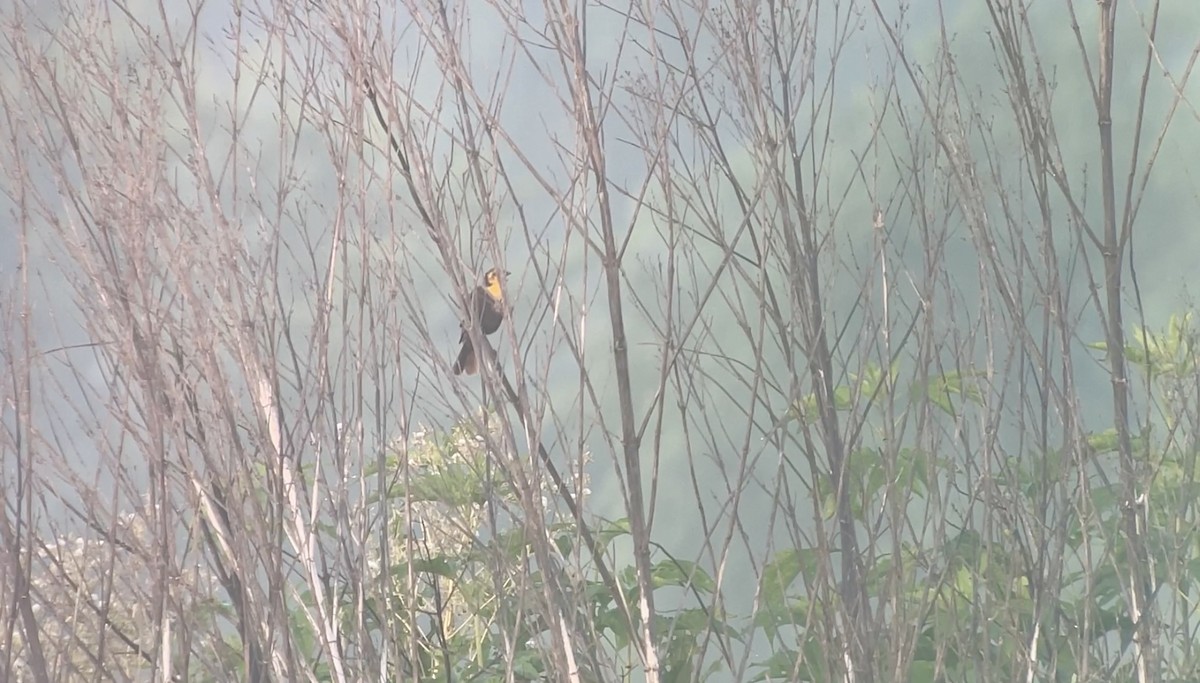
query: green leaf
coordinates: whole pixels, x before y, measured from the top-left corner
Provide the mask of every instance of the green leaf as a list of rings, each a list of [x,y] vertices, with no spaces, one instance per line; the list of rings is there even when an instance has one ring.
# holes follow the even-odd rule
[[[1088,446],[1097,453],[1110,453],[1118,451],[1118,434],[1116,428],[1111,428],[1100,432],[1096,432],[1088,435],[1087,440]]]
[[[754,615],[753,624],[755,628],[761,628],[766,632],[769,639],[773,639],[781,629],[801,627],[813,617],[813,604],[804,598],[798,597],[779,603],[763,603],[759,610]]]
[[[763,600],[765,604],[769,605],[773,604],[780,605],[784,604],[788,589],[799,575],[805,564],[805,560],[800,549],[787,549],[779,552],[774,557],[763,569],[760,580]]]
[[[443,556],[436,556],[428,558],[418,558],[410,562],[414,572],[431,574],[454,580],[459,577],[459,571],[456,566],[457,562],[453,559]],[[394,578],[402,578],[407,576],[409,563],[401,563],[394,566],[392,574]]]
[[[515,655],[512,660],[513,668],[513,672],[519,680],[540,680],[545,671],[544,663],[541,657],[536,651],[522,648],[516,651]]]
[[[654,566],[651,571],[652,584],[655,589],[665,586],[691,586],[706,593],[711,594],[715,589],[715,581],[696,563],[684,560],[668,560],[661,561]]]
[[[853,406],[851,391],[850,387],[840,386],[834,390],[834,405],[836,410],[843,411],[850,410]]]
[[[933,683],[937,669],[937,662],[924,660],[918,660],[911,662],[906,680],[912,683],[921,683],[928,682]]]
[[[944,412],[951,416],[957,416],[956,406],[961,401],[977,403],[982,403],[982,395],[972,380],[979,377],[986,377],[985,373],[977,371],[963,373],[953,372],[931,378],[921,391],[914,392],[919,396],[923,392],[925,397]]]
[[[602,522],[595,527],[594,534],[598,542],[602,548],[607,548],[611,541],[619,537],[624,536],[631,535],[631,525],[629,519],[626,517],[611,521]]]
[[[797,651],[785,647],[775,651],[770,658],[755,667],[762,669],[759,673],[750,680],[757,682],[762,681],[769,681],[784,680],[788,681],[795,680],[794,676],[800,656]]]

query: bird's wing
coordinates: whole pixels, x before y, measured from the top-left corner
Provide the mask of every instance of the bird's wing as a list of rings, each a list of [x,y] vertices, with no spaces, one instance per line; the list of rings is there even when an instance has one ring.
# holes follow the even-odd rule
[[[473,323],[477,324],[482,318],[487,305],[488,296],[485,290],[481,287],[476,287],[472,292],[469,303],[469,309],[468,314],[471,318],[462,327],[460,338],[460,343],[469,340],[469,333],[467,325]]]

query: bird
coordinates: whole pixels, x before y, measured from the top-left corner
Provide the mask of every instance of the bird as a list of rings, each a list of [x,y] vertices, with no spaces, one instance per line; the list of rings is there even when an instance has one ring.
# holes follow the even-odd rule
[[[470,317],[467,324],[463,325],[460,337],[461,349],[452,367],[453,374],[458,375],[464,373],[470,375],[478,372],[478,356],[473,346],[468,326],[477,324],[482,335],[493,334],[499,327],[504,317],[503,294],[501,287],[501,271],[493,268],[484,273],[482,284],[474,289],[470,296],[468,313]],[[505,276],[510,274],[505,270]]]

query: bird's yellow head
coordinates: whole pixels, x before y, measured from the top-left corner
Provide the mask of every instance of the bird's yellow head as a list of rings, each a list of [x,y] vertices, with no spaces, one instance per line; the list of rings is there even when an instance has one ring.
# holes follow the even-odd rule
[[[484,276],[484,288],[492,298],[499,301],[503,299],[503,295],[501,287],[501,271],[494,268],[488,270]],[[504,276],[510,273],[504,272]]]

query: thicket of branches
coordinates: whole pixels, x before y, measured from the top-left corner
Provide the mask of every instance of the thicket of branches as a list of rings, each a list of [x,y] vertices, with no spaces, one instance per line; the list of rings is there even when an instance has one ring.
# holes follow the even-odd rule
[[[1197,446],[1200,388],[1193,319],[1165,294],[1189,273],[1139,255],[1175,238],[1186,249],[1198,186],[1184,165],[1200,131],[1192,70],[1200,48],[1191,1],[907,4],[867,0],[793,2],[533,3],[143,3],[13,0],[0,10],[5,238],[0,314],[3,424],[0,438],[0,680],[507,681],[549,680],[1160,681],[1197,679]],[[508,313],[478,378],[450,374],[462,310],[483,269],[505,268]]]

